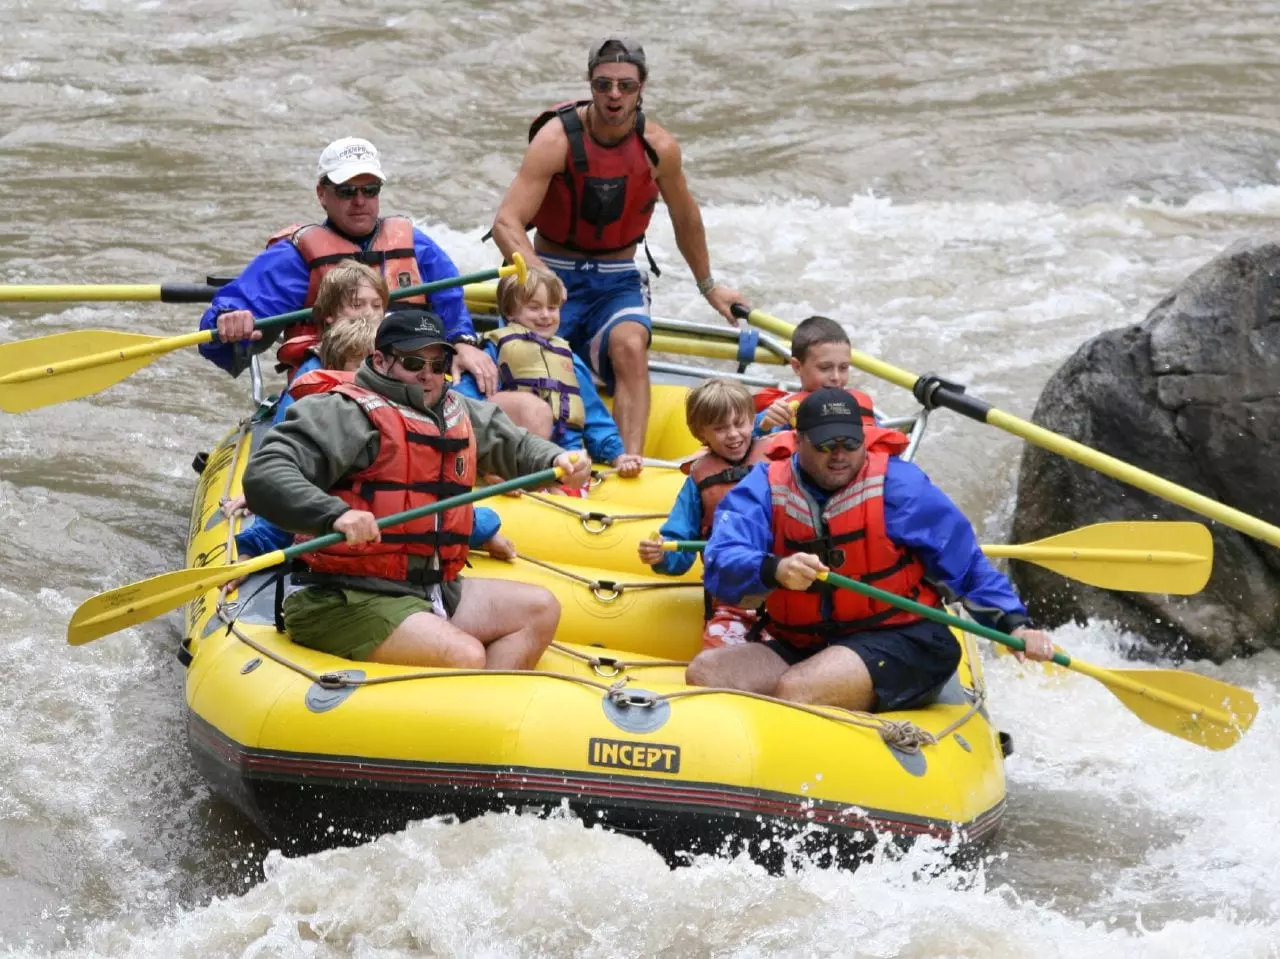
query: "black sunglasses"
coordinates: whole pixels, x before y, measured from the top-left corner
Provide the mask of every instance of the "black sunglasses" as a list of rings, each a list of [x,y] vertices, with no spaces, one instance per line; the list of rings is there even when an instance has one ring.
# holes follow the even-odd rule
[[[358,192],[368,199],[378,197],[382,188],[381,182],[359,186],[344,184],[330,184],[334,193],[339,199],[348,201],[354,199]]]
[[[813,444],[815,449],[819,452],[825,454],[830,454],[838,448],[845,451],[850,452],[856,451],[862,444],[861,440],[856,440],[846,437],[838,437],[819,444]]]
[[[434,375],[442,375],[448,373],[451,367],[451,356],[437,357],[430,360],[420,355],[405,355],[392,353],[393,360],[398,361],[406,371],[415,373],[420,372],[429,365],[430,372]]]
[[[616,79],[607,77],[595,77],[591,81],[592,90],[602,93],[610,93],[615,83],[620,93],[628,95],[636,93],[640,87],[640,81],[629,78]]]

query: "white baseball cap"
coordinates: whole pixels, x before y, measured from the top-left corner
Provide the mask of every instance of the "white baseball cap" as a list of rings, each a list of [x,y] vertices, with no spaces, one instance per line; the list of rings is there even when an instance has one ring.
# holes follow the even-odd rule
[[[333,184],[342,184],[355,177],[364,174],[370,174],[382,181],[387,180],[380,163],[378,151],[369,141],[361,138],[347,137],[333,141],[325,148],[319,158],[317,180],[327,179]]]

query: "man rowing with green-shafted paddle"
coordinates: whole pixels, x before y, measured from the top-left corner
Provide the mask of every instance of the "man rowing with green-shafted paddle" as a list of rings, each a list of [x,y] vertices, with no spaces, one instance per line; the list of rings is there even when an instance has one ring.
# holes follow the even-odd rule
[[[549,592],[533,585],[460,578],[473,518],[470,504],[379,531],[377,519],[470,491],[479,472],[511,477],[560,466],[568,486],[581,487],[589,477],[590,462],[514,425],[500,409],[444,388],[453,352],[439,318],[420,308],[389,313],[379,328],[373,353],[351,379],[335,374],[331,388],[297,401],[251,459],[243,481],[248,506],[257,514],[302,538],[337,531],[346,543],[305,554],[283,607],[284,620],[294,642],[349,658],[404,665],[504,669],[531,669],[552,639],[559,619],[559,604]]]

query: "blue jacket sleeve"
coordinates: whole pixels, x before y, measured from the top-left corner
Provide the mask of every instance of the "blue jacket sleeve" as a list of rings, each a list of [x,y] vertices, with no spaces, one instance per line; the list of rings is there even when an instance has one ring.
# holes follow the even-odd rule
[[[479,506],[474,509],[473,522],[473,528],[469,538],[469,547],[473,549],[480,547],[500,531],[501,519],[498,513],[489,508]]]
[[[601,399],[595,386],[589,369],[583,360],[575,354],[572,360],[585,411],[585,420],[582,437],[586,444],[580,442],[578,447],[571,447],[561,443],[565,448],[582,448],[583,444],[593,461],[611,463],[626,451],[613,417]]]
[[[469,372],[454,381],[451,388],[465,396],[481,401],[488,399],[480,390],[473,376]],[[497,346],[489,341],[481,340],[481,347],[497,364]]]
[[[475,335],[475,330],[464,300],[463,287],[452,287],[431,293],[429,297],[431,309],[441,317],[448,339],[461,335]],[[450,257],[426,234],[415,228],[414,233],[415,250],[422,282],[426,283],[459,276],[459,272]]]
[[[278,242],[259,253],[236,279],[219,289],[200,321],[200,330],[214,329],[220,313],[244,309],[261,319],[302,309],[311,277],[297,249],[289,242]],[[236,376],[247,367],[251,353],[248,341],[237,344],[227,344],[216,340],[199,346],[199,352],[212,362]],[[265,351],[281,332],[277,329],[264,331],[263,339],[253,345],[253,351]]]
[[[690,540],[699,539],[703,515],[701,497],[692,478],[687,478],[681,488],[669,516],[660,529],[661,538],[668,540]],[[691,568],[697,558],[697,553],[670,552],[664,554],[663,559],[651,567],[655,572],[666,575],[679,576]]]
[[[718,507],[711,537],[704,552],[705,586],[711,594],[726,603],[737,604],[744,596],[765,594],[773,588],[761,580],[762,565],[772,549],[772,506],[768,478],[768,463],[756,464],[748,475],[727,494]]]
[[[1008,579],[993,567],[982,552],[971,524],[955,504],[915,465],[895,458],[890,458],[884,491],[886,532],[893,542],[912,551],[924,564],[932,581],[959,597],[978,622],[1007,632],[1028,622],[1025,609]]]
[[[295,535],[256,515],[249,526],[243,529],[235,537],[238,555],[242,559],[258,556],[280,549],[284,549],[293,544]]]

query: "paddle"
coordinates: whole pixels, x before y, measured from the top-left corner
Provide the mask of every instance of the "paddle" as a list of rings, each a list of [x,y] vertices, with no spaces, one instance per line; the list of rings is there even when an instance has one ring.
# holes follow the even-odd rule
[[[850,363],[861,370],[911,391],[926,408],[944,407],[983,423],[991,425],[1127,484],[1163,498],[1269,544],[1280,548],[1280,528],[1167,480],[998,409],[935,376],[921,377],[852,349]],[[734,316],[767,331],[789,339],[795,326],[768,314],[736,305],[731,309]]]
[[[34,285],[0,284],[0,302],[86,302],[95,301],[132,302],[199,303],[211,301],[218,291],[218,286],[193,283],[162,283],[158,284],[74,284]]]
[[[209,329],[173,337],[158,337],[142,334],[96,330],[67,332],[0,345],[0,411],[18,413],[91,395],[122,380],[168,352],[217,340],[217,330]],[[390,293],[393,301],[515,273],[523,281],[528,271],[522,257],[516,254],[511,265],[398,289]],[[313,311],[309,308],[258,320],[254,328],[263,330],[308,320]]]
[[[1233,746],[1250,727],[1257,713],[1257,706],[1251,692],[1211,678],[1192,673],[1163,669],[1107,669],[1074,659],[1062,652],[1055,652],[1052,662],[1100,681],[1143,722],[1192,743],[1214,750],[1224,750]],[[828,571],[817,577],[839,587],[849,589],[948,626],[964,630],[1021,652],[1026,650],[1024,642],[1018,638]]]
[[[1122,591],[1187,595],[1198,593],[1205,585],[1212,570],[1213,554],[1212,536],[1203,524],[1184,522],[1142,521],[1101,523],[1081,528],[1024,545],[989,545],[980,547],[988,557],[1015,559],[1036,564],[1083,583],[1101,588]],[[669,551],[698,552],[704,548],[706,541],[696,540],[664,542],[663,549]],[[1144,543],[1145,547],[1135,548],[1132,543]]]
[[[291,560],[298,556],[344,542],[342,533],[330,533],[284,549],[273,551],[233,565],[188,568],[171,572],[95,595],[79,605],[68,624],[67,640],[70,645],[82,645],[104,636],[163,614],[231,581]],[[553,482],[564,474],[562,467],[551,468],[498,483],[425,506],[384,517],[376,524],[382,529],[507,492]]]

